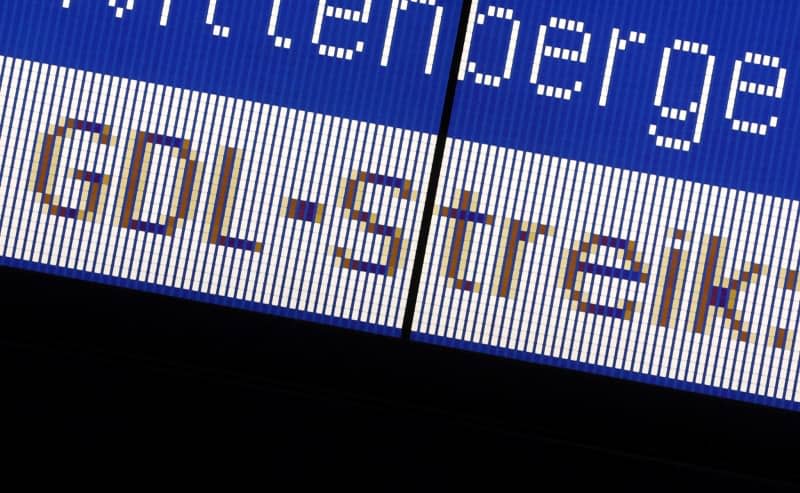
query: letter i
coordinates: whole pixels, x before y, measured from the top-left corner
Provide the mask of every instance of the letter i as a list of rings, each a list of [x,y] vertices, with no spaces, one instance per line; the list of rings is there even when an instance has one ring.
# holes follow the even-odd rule
[[[667,245],[664,250],[660,264],[655,299],[652,312],[652,323],[660,327],[675,327],[681,297],[677,287],[683,285],[687,268],[687,257],[683,243],[691,241],[691,233],[683,230],[670,228],[668,232]]]

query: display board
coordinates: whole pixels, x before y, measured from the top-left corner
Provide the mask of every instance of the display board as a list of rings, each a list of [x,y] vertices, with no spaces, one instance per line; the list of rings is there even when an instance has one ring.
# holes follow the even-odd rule
[[[0,263],[8,265],[317,322],[339,328],[362,330],[799,410],[797,330],[800,270],[798,136],[800,112],[796,103],[799,3],[791,1],[473,0],[32,0],[5,3],[0,14]]]

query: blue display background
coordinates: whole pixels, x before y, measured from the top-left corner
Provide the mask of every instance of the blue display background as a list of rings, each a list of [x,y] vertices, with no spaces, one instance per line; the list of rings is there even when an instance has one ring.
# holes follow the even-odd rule
[[[0,7],[0,54],[296,108],[437,133],[461,9],[459,0],[440,0],[444,14],[433,73],[426,76],[424,70],[435,9],[414,5],[399,15],[389,67],[381,67],[380,60],[392,1],[374,0],[368,25],[329,18],[323,22],[322,42],[344,47],[354,47],[356,39],[365,41],[365,50],[349,61],[322,56],[311,42],[318,0],[284,0],[281,5],[277,34],[294,38],[291,49],[276,48],[267,30],[273,0],[218,0],[215,22],[232,28],[229,39],[212,36],[212,27],[205,24],[208,0],[173,0],[167,27],[159,26],[163,0],[136,0],[134,9],[118,20],[106,0],[72,0],[69,10],[62,8],[62,0],[2,0]],[[364,0],[330,0],[330,5],[361,9]]]
[[[514,8],[514,17],[522,22],[512,77],[497,89],[476,84],[471,73],[458,87],[449,135],[457,137],[712,184],[800,200],[797,138],[800,134],[800,36],[800,2],[793,0],[774,1],[686,0],[653,1],[636,0],[480,0],[479,12],[486,12],[489,5]],[[653,103],[663,47],[671,47],[675,38],[706,43],[716,59],[702,139],[689,153],[656,147],[655,138],[647,134],[649,125],[656,122],[661,133],[678,137],[691,136],[695,124],[691,114],[688,124],[661,119]],[[739,94],[735,114],[742,118],[767,122],[770,113],[779,116],[779,124],[764,137],[732,131],[731,121],[724,118],[734,61],[743,58],[746,51],[779,56],[788,73],[782,100]],[[583,91],[567,101],[537,95],[530,78],[539,26],[554,16],[583,21],[592,38],[586,65],[544,58],[539,81],[566,87],[579,79],[583,81]],[[672,54],[664,103],[687,108],[689,98],[699,99],[705,60],[700,55]],[[470,57],[482,72],[501,74],[511,23],[489,18],[485,24],[476,26]],[[610,39],[613,27],[620,28],[624,37],[631,31],[647,32],[646,45],[629,45],[625,52],[618,52],[607,107],[598,105]],[[744,64],[743,79],[774,84],[778,71]],[[580,34],[548,30],[548,44],[579,49]]]
[[[800,198],[795,139],[800,127],[796,82],[800,81],[800,3],[792,0],[755,1],[693,0],[648,1],[632,0],[480,0],[479,12],[491,5],[512,7],[521,26],[512,77],[498,89],[475,85],[470,74],[459,84],[449,136],[469,139],[795,199]],[[321,37],[332,45],[353,46],[356,39],[364,40],[366,49],[351,62],[320,56],[311,41],[317,0],[284,0],[277,32],[294,38],[291,50],[275,48],[267,30],[272,0],[220,0],[215,21],[231,27],[231,38],[214,37],[205,22],[208,0],[173,0],[168,27],[159,26],[162,0],[137,0],[134,10],[117,19],[105,0],[73,0],[70,9],[63,9],[60,0],[5,1],[0,8],[0,48],[2,54],[402,127],[437,132],[461,4],[456,0],[439,1],[446,8],[432,76],[423,74],[434,9],[414,5],[399,18],[389,68],[379,66],[391,0],[374,0],[369,25],[326,19]],[[663,121],[653,103],[662,50],[677,38],[707,43],[717,57],[702,140],[687,153],[656,147],[647,127],[656,122],[662,134],[690,136],[694,118],[685,123]],[[773,113],[780,123],[764,137],[735,132],[724,117],[734,60],[743,58],[746,51],[777,55],[788,72],[784,96],[781,100],[738,94],[736,115],[764,122]],[[537,95],[529,79],[539,24],[546,24],[552,15],[583,21],[592,38],[587,65],[544,59],[540,80],[566,86],[581,78],[585,89],[567,102]],[[492,19],[475,29],[471,57],[484,72],[500,73],[507,43],[508,23]],[[682,53],[672,58],[665,101],[683,107],[700,92],[703,58]],[[645,46],[632,45],[616,59],[608,107],[598,105],[611,31],[615,27],[648,33]],[[774,84],[776,71],[745,64],[744,78]],[[550,30],[547,41],[555,45],[577,47],[578,35]],[[333,5],[361,9],[364,0],[330,0]]]

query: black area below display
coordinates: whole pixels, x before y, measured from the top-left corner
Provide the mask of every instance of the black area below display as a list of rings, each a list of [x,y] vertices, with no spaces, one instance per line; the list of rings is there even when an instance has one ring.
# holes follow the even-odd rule
[[[265,450],[284,449],[286,462],[303,461],[309,453],[344,461],[349,456],[333,443],[350,443],[389,474],[395,466],[413,476],[433,464],[451,464],[469,469],[499,461],[533,482],[532,470],[555,475],[598,468],[608,475],[689,478],[703,477],[736,485],[779,485],[770,481],[799,481],[800,422],[796,413],[565,370],[338,329],[232,309],[3,267],[0,271],[4,293],[0,305],[6,318],[0,337],[6,393],[6,432],[19,432],[26,442],[38,444],[66,433],[80,443],[103,443],[121,436],[135,437],[143,448],[181,435],[195,438],[182,444],[213,443],[215,439],[262,444]]]

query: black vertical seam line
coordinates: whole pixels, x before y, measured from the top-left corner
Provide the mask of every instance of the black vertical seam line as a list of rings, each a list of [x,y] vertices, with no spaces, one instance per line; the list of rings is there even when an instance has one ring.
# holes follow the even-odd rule
[[[402,328],[402,336],[403,340],[409,340],[411,335],[414,312],[423,270],[424,257],[431,226],[436,194],[440,177],[445,149],[458,80],[458,76],[468,24],[471,7],[471,2],[476,0],[463,0],[462,5],[458,30],[449,72],[449,76],[444,98],[443,107],[432,164],[419,235],[410,283],[409,290]]]

